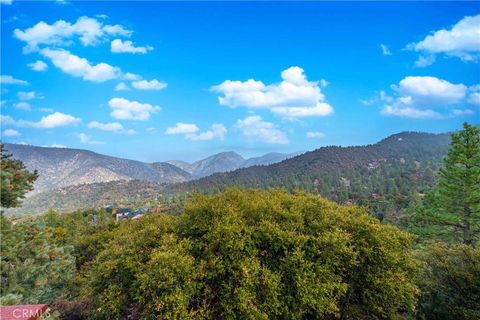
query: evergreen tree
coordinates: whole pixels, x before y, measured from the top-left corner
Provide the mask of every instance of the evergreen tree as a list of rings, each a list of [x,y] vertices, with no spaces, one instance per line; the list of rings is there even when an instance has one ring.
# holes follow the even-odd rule
[[[439,180],[437,186],[433,188],[427,196],[426,206],[416,216],[421,218],[423,228],[441,234],[446,235],[455,242],[462,242],[467,245],[475,245],[480,233],[480,131],[477,127],[464,123],[464,129],[452,135],[450,149],[439,172]]]
[[[39,177],[36,171],[32,173],[27,170],[22,162],[11,158],[11,155],[4,153],[4,145],[0,143],[1,163],[1,207],[4,208],[17,207],[21,205],[21,201],[27,192],[32,190],[34,181]]]

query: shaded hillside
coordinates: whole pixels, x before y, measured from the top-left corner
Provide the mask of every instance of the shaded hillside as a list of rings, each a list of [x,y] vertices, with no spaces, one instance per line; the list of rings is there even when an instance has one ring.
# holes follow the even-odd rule
[[[38,170],[39,174],[39,179],[35,182],[33,194],[66,186],[81,184],[86,184],[122,180],[142,180],[161,183],[186,181],[191,178],[190,174],[168,163],[159,163],[151,164],[108,156],[85,150],[64,148],[56,148],[40,147],[25,145],[10,144],[6,143],[5,148],[7,153],[11,153],[15,159],[21,160],[29,170]]]

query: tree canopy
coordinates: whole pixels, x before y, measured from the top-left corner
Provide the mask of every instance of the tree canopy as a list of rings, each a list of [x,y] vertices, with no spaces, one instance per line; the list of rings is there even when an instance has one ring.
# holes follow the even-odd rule
[[[5,153],[3,144],[0,144],[1,164],[1,207],[4,208],[18,207],[27,192],[33,190],[33,182],[37,179],[38,175],[36,171],[32,173],[28,171],[20,160],[16,160],[11,157],[11,155]]]
[[[268,191],[232,189],[213,196],[197,196],[186,205],[185,212],[181,217],[153,215],[123,225],[115,230],[110,242],[99,252],[84,275],[82,294],[98,304],[94,310],[96,317],[108,319],[136,315],[143,319],[211,319],[234,318],[257,319],[300,319],[395,318],[401,313],[411,312],[416,300],[417,290],[415,284],[416,265],[409,251],[411,236],[391,226],[381,224],[358,207],[341,206],[316,196],[297,193],[293,195],[282,191]]]

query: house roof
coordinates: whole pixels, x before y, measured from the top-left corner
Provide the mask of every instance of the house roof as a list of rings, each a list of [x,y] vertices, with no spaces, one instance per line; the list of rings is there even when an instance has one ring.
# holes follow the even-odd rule
[[[22,305],[4,306],[0,306],[0,320],[34,320],[40,318],[47,310],[49,305],[43,304],[36,304],[34,305]]]

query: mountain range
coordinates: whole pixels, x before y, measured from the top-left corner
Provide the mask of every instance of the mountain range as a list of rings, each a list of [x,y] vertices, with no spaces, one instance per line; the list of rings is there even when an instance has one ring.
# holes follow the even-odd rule
[[[434,184],[439,166],[449,147],[450,135],[413,132],[403,132],[388,137],[372,145],[348,147],[328,146],[298,155],[268,154],[258,158],[245,159],[233,152],[221,153],[193,163],[178,161],[147,163],[110,157],[83,150],[46,148],[6,144],[5,148],[17,158],[25,162],[29,169],[39,169],[40,177],[35,186],[38,193],[27,197],[22,208],[10,211],[16,213],[40,213],[52,208],[66,212],[76,209],[101,206],[114,202],[125,204],[141,201],[154,201],[188,193],[192,191],[214,192],[229,186],[238,186],[262,188],[277,187],[293,190],[297,188],[316,193],[341,203],[355,203],[368,206],[379,216],[405,207],[413,195],[422,193]],[[229,172],[215,172],[220,170]]]
[[[269,154],[256,158],[246,159],[234,152],[226,152],[213,155],[205,159],[191,163],[177,161],[146,163],[138,161],[118,158],[100,154],[91,151],[78,149],[42,147],[5,143],[6,152],[12,154],[13,158],[21,160],[29,170],[37,170],[40,174],[34,185],[34,190],[31,195],[55,189],[76,185],[125,180],[139,180],[162,184],[183,182],[207,176],[214,173],[230,171],[255,164],[265,165],[283,160],[294,155],[282,154]]]

